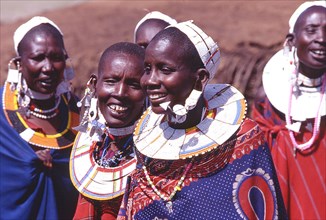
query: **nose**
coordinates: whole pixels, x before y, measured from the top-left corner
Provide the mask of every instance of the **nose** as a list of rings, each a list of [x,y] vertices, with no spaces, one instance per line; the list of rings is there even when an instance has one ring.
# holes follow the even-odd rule
[[[127,92],[127,87],[124,83],[120,83],[116,85],[114,90],[114,94],[117,96],[121,97],[126,96],[128,91]]]
[[[159,85],[159,78],[157,72],[155,70],[151,70],[150,73],[144,75],[142,80],[144,85],[148,88],[146,89],[150,89],[157,88]]]
[[[42,69],[43,72],[48,72],[53,70],[53,66],[52,62],[49,58],[45,58],[44,61],[44,63]]]

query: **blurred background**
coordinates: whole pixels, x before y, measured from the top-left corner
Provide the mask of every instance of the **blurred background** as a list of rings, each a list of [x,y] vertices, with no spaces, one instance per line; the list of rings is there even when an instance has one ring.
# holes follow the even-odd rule
[[[221,64],[215,77],[210,83],[230,83],[244,93],[250,105],[254,97],[262,96],[261,87],[261,76],[264,66],[270,57],[278,50],[282,48],[282,44],[288,31],[288,20],[296,8],[305,1],[297,0],[286,1],[246,0],[239,1],[229,0],[222,1],[216,0],[193,0],[189,1],[183,0],[162,0],[156,1],[122,0],[118,1],[106,0],[82,0],[74,1],[60,0],[56,1],[44,0],[32,1],[0,0],[1,5],[0,36],[0,73],[1,87],[6,78],[9,60],[15,56],[12,37],[14,32],[17,27],[35,15],[45,16],[54,21],[63,32],[67,51],[72,61],[76,76],[73,81],[73,87],[76,94],[81,97],[90,74],[96,73],[98,61],[101,54],[111,44],[122,41],[133,41],[133,34],[136,23],[149,11],[158,10],[180,21],[192,20],[217,42],[221,49]]]

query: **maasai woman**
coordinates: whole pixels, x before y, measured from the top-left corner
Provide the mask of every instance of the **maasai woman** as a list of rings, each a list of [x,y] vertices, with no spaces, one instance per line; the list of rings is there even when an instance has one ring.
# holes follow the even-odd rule
[[[71,128],[78,125],[79,115],[75,97],[69,90],[70,85],[69,81],[73,76],[73,72],[68,70],[66,63],[68,56],[64,45],[63,34],[56,24],[44,17],[34,17],[19,27],[14,34],[14,44],[17,56],[9,62],[8,77],[0,91],[1,95],[0,122],[1,126],[0,133],[1,140],[0,145],[0,204],[0,219],[72,219],[78,195],[70,180],[69,173],[69,158],[76,133]]]
[[[289,22],[290,28],[284,45],[284,49],[275,54],[266,65],[263,74],[263,86],[267,97],[257,101],[253,109],[253,117],[266,133],[279,179],[284,200],[290,219],[326,219],[326,101],[325,92],[326,80],[326,1],[321,1],[303,3],[292,15]]]
[[[126,179],[130,172],[134,170],[136,166],[136,159],[134,158],[132,133],[135,127],[135,123],[143,113],[144,107],[145,94],[140,85],[140,81],[144,68],[144,49],[137,45],[132,43],[121,42],[113,45],[106,49],[102,55],[98,67],[98,76],[92,76],[89,82],[84,100],[84,104],[89,107],[85,114],[85,119],[81,122],[80,131],[77,136],[71,156],[70,171],[72,181],[81,194],[78,204],[74,219],[116,219],[119,209],[126,184]]]
[[[146,48],[150,41],[157,33],[165,28],[170,25],[178,23],[176,21],[176,20],[167,15],[164,14],[158,11],[154,11],[147,13],[137,24],[134,31],[134,42],[143,47],[144,48]]]
[[[242,94],[232,86],[223,84],[216,84],[206,85],[208,81],[214,77],[220,60],[220,53],[218,45],[197,26],[189,21],[170,26],[156,35],[149,44],[145,53],[145,73],[141,80],[141,85],[147,92],[151,105],[144,113],[135,129],[134,140],[137,149],[136,154],[141,166],[132,173],[119,215],[120,219],[253,219],[285,219],[284,206],[269,149],[264,139],[264,135],[255,122],[245,118],[246,110],[246,102]]]

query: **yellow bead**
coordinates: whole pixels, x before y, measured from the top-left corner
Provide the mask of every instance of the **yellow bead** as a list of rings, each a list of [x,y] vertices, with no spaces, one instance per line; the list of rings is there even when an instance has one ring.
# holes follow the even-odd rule
[[[180,186],[176,186],[176,189],[179,191],[181,191],[181,187]]]

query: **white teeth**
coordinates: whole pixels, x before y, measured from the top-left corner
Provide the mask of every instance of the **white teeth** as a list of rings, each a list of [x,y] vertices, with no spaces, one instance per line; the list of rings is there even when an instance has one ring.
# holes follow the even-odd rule
[[[148,96],[150,97],[148,98],[153,99],[157,99],[165,96],[165,94],[152,94]]]
[[[318,55],[326,55],[326,51],[324,50],[315,50],[312,52]]]
[[[110,107],[109,108],[115,111],[120,112],[125,111],[129,108],[120,106],[118,105],[112,104],[108,106]]]

